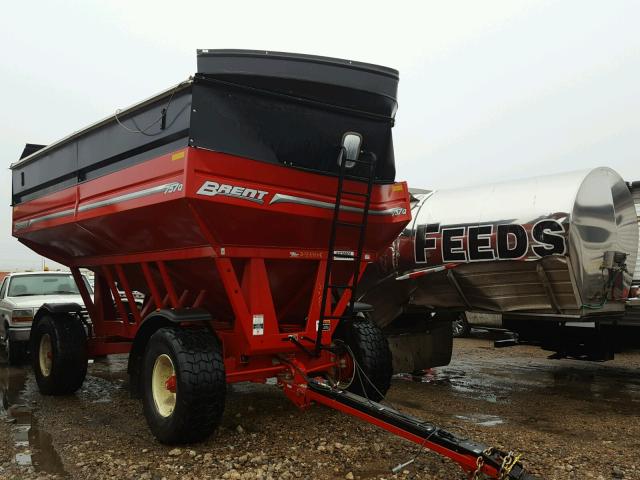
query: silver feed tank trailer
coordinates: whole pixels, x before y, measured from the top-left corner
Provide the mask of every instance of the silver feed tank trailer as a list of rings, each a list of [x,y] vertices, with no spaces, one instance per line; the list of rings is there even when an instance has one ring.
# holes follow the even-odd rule
[[[466,311],[509,313],[510,318],[545,320],[552,322],[592,322],[622,316],[636,261],[638,242],[638,225],[633,199],[625,182],[613,169],[602,168],[471,187],[430,191],[412,190],[412,221],[380,260],[369,267],[361,284],[361,301],[373,305],[375,320],[387,329],[397,371],[406,371],[449,363],[450,341],[443,330],[438,336],[437,314],[426,326],[428,335],[411,328],[416,322],[402,320],[408,313],[438,312],[443,319],[445,312]]]

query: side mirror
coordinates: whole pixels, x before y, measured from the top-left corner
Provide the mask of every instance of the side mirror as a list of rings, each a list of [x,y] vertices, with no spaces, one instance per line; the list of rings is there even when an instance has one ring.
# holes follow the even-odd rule
[[[355,164],[354,160],[357,160],[360,154],[363,137],[358,132],[347,132],[343,135],[342,142],[342,154],[339,158],[338,164],[340,165],[343,157],[346,161],[345,168],[352,168]]]

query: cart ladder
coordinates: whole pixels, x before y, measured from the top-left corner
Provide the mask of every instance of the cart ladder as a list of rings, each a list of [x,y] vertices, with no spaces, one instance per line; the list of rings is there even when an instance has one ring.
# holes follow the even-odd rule
[[[325,275],[323,286],[320,313],[317,329],[316,346],[316,355],[320,352],[325,319],[352,319],[354,314],[354,306],[359,279],[372,193],[376,169],[376,155],[371,152],[364,152],[355,160],[346,160],[343,155],[344,148],[340,155],[340,165],[335,204],[331,226]],[[355,251],[336,251],[336,238],[340,230],[355,230],[358,234],[358,241]],[[335,284],[333,278],[333,267],[336,261],[351,261],[353,268],[352,281],[345,284]],[[334,292],[350,290],[351,295],[347,306],[343,314],[338,316],[328,313],[333,309],[327,309],[327,302],[332,303]],[[364,200],[363,209],[345,208],[343,201],[345,195]],[[366,193],[345,189],[345,180],[366,182]],[[346,221],[341,217],[347,212],[351,215],[360,215],[359,221]],[[353,168],[359,166],[363,167],[356,170],[360,175],[351,174],[346,168]]]

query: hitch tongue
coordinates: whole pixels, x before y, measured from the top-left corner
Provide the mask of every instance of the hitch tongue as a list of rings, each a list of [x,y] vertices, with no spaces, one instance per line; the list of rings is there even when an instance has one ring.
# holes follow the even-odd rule
[[[512,452],[506,453],[458,436],[423,420],[401,412],[350,392],[333,387],[324,381],[306,377],[306,387],[298,392],[304,397],[305,404],[313,402],[327,406],[365,421],[396,435],[450,459],[457,463],[476,480],[487,477],[496,480],[536,480],[536,477],[526,472],[520,461],[521,456]],[[392,472],[396,474],[416,460],[417,454],[414,458],[393,468]],[[291,393],[291,389],[285,389],[285,393],[295,401],[299,398]]]

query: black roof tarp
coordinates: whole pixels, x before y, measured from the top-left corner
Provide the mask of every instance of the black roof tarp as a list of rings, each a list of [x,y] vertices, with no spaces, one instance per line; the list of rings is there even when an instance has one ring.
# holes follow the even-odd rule
[[[398,75],[395,70],[362,63],[306,55],[234,50],[200,50],[198,54],[198,72],[193,79],[44,148],[40,149],[13,165],[13,203],[19,203],[132,165],[186,146],[190,146],[332,175],[338,172],[337,158],[343,133],[355,130],[363,136],[363,149],[375,153],[377,157],[376,182],[387,183],[395,180],[395,170],[391,130],[395,117]]]

